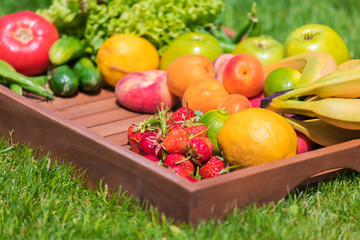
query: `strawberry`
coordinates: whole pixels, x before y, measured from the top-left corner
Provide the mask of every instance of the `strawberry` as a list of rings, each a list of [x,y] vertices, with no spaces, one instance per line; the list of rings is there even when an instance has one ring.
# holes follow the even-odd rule
[[[138,153],[140,153],[139,147],[139,144],[143,134],[140,132],[135,132],[129,137],[129,141],[130,149],[136,153],[140,154]]]
[[[215,156],[212,156],[208,162],[200,168],[199,173],[202,179],[210,178],[219,176],[221,171],[224,169],[225,169],[225,165],[223,161],[219,157]]]
[[[159,158],[157,156],[151,155],[144,155],[144,157],[152,161],[153,162],[158,163],[159,162]]]
[[[171,168],[175,166],[179,166],[184,168],[186,169],[190,169],[193,173],[195,170],[195,168],[192,162],[182,154],[173,153],[168,155],[167,155],[164,160],[164,165],[169,168]]]
[[[184,154],[185,152],[185,146],[188,141],[189,141],[189,137],[187,135],[186,131],[180,128],[176,128],[171,130],[170,130],[163,140],[163,145],[168,154],[175,153]]]
[[[174,153],[170,153],[172,154],[169,154],[165,157],[164,162],[164,166],[168,167],[169,168],[170,168],[176,165],[177,162],[180,162],[186,158],[183,154]]]
[[[193,110],[186,107],[181,107],[183,108],[180,108],[173,113],[171,117],[168,118],[167,123],[173,129],[182,127],[185,122],[190,120],[195,117],[195,114]]]
[[[146,132],[148,133],[144,133],[140,140],[139,145],[140,154],[143,155],[151,155],[158,156],[159,159],[161,156],[161,146],[158,141],[158,136],[156,133],[152,132]]]
[[[189,126],[186,126],[183,128],[187,133],[190,138],[197,136],[208,137],[207,126],[201,123],[197,123]]]
[[[212,142],[209,138],[203,137],[195,137],[191,139],[190,139],[188,143],[186,145],[186,156],[191,156],[191,159],[196,165],[201,166],[207,162],[211,157],[212,156],[213,146]]]
[[[185,176],[185,178],[192,182],[196,182],[199,181],[199,180],[191,176]]]
[[[184,167],[179,166],[175,166],[171,168],[172,172],[173,170],[175,174],[183,177],[187,177],[191,175],[192,171],[191,173],[191,170],[183,168]]]

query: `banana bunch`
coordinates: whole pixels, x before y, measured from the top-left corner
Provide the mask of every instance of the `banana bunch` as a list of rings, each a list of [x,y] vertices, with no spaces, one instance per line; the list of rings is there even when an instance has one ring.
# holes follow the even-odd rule
[[[294,59],[283,59],[282,63],[278,62],[266,68],[270,72],[279,67],[291,67],[303,72],[299,84],[294,89],[276,93],[262,100],[261,107],[272,110],[282,115],[292,125],[295,130],[301,132],[314,142],[323,146],[327,146],[351,140],[360,138],[360,60],[356,59],[350,60],[335,67],[330,59],[326,54],[312,53],[308,53],[292,57]],[[300,120],[289,117],[283,114],[295,114],[295,116],[305,116],[307,120]]]

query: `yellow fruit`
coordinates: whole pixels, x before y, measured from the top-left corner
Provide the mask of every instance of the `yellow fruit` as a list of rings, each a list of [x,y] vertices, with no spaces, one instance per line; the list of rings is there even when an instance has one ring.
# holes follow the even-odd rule
[[[105,82],[114,87],[118,81],[127,74],[131,72],[158,69],[159,65],[159,55],[157,49],[146,39],[133,34],[122,33],[113,36],[107,39],[100,47],[97,54],[97,64]]]
[[[241,165],[245,167],[265,163],[296,155],[297,147],[297,136],[294,129],[291,126],[282,116],[269,110],[260,108],[249,108],[231,115],[226,121],[224,125],[221,129],[217,138],[219,147],[225,158],[229,161],[230,165]]]

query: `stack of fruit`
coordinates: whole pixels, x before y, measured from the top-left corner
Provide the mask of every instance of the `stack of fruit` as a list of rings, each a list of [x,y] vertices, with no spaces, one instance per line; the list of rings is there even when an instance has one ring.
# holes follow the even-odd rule
[[[141,155],[150,160],[174,171],[176,174],[186,178],[191,181],[219,176],[221,174],[229,172],[230,167],[219,154],[216,137],[218,132],[227,118],[231,115],[225,111],[219,112],[212,112],[202,116],[200,113],[186,107],[180,108],[170,115],[169,108],[159,107],[155,114],[151,117],[142,122],[132,123],[128,129],[128,139],[131,150]],[[219,127],[207,127],[212,124],[217,124]],[[217,115],[216,119],[213,115]]]

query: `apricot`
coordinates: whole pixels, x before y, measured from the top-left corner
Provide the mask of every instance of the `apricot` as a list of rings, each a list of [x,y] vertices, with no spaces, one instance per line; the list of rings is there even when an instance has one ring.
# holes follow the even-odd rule
[[[209,78],[215,78],[215,72],[211,61],[207,57],[200,55],[195,55],[186,55],[176,59],[169,66],[167,70],[167,82],[169,90],[175,95],[179,97],[182,97],[186,90],[192,83],[201,81],[205,80]]]
[[[208,78],[203,81],[198,81],[191,84],[186,90],[183,96],[182,101],[182,105],[183,107],[187,106],[191,109],[200,110],[205,113],[211,110],[217,109],[220,103],[223,99],[229,95],[229,94],[226,90],[222,84],[213,78]]]
[[[231,94],[227,96],[219,103],[218,109],[225,108],[228,113],[233,114],[237,112],[241,111],[245,109],[250,108],[252,107],[250,102],[248,98],[242,95],[238,94]]]

